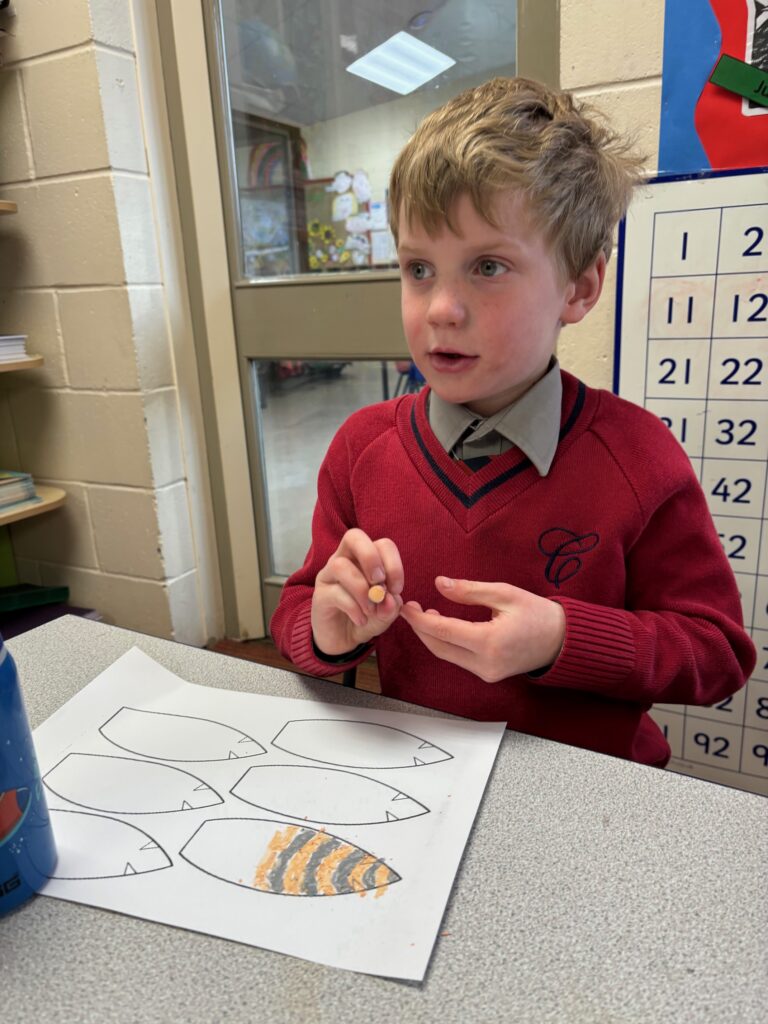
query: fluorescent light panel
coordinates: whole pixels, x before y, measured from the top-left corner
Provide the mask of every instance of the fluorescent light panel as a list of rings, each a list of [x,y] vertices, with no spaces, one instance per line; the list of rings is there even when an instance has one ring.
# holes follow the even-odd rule
[[[455,60],[402,30],[348,66],[346,70],[402,95],[408,94],[455,64]]]

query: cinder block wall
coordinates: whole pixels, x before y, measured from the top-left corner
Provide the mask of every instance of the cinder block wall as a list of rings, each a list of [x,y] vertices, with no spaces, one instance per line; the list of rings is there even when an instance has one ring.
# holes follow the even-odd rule
[[[560,84],[604,112],[618,130],[635,138],[640,151],[647,155],[647,166],[650,173],[657,167],[660,112],[664,4],[656,0],[635,0],[630,5],[609,0],[560,0]],[[561,332],[558,351],[562,365],[592,386],[611,388],[613,369],[616,263],[615,257],[609,263],[603,295],[597,307],[579,325],[569,326]]]
[[[44,369],[0,375],[0,467],[30,471],[39,482],[61,486],[68,493],[65,507],[11,527],[19,577],[26,582],[69,585],[72,604],[95,608],[117,625],[190,643],[205,642],[174,368],[167,326],[168,313],[158,250],[152,183],[147,167],[130,4],[127,0],[25,0],[0,22],[14,34],[0,38],[0,197],[18,203],[18,215],[0,218],[0,333],[27,333],[29,352],[45,355]]]

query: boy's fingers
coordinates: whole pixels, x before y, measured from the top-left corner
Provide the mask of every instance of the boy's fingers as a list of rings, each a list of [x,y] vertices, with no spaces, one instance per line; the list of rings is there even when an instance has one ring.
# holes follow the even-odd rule
[[[378,546],[382,541],[374,542],[365,532],[354,527],[345,533],[335,556],[346,558],[357,565],[367,581],[368,586],[379,583],[383,584],[387,576],[381,553]]]
[[[474,653],[480,650],[486,638],[488,622],[469,622],[441,615],[433,610],[423,611],[416,602],[408,602],[402,607],[401,614],[411,626],[423,639],[427,637],[438,643],[445,644]]]
[[[416,635],[430,652],[440,659],[450,662],[476,675],[478,656],[476,651],[435,637],[431,632],[427,632],[408,619]],[[422,613],[431,618],[428,613]]]
[[[362,612],[366,614],[370,611],[370,603],[368,597],[368,589],[369,585],[359,566],[346,557],[335,555],[318,574],[315,583],[330,586],[338,585],[350,595],[351,599],[355,601]]]
[[[392,594],[402,594],[404,582],[404,572],[401,558],[398,548],[390,538],[379,538],[374,544],[380,556],[386,579],[380,583]],[[370,582],[379,582],[373,580]]]
[[[457,603],[472,605],[479,605],[491,608],[500,608],[513,602],[518,588],[506,583],[489,583],[477,581],[454,579],[438,575],[435,580],[438,590],[447,598]]]
[[[333,616],[338,612],[345,614],[353,624],[361,628],[367,623],[367,616],[353,596],[342,586],[336,583],[326,585],[323,617],[327,617],[330,612]]]

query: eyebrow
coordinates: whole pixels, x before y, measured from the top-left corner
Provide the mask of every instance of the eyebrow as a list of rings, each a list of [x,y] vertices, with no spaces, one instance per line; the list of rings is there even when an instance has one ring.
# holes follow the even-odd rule
[[[494,240],[489,239],[472,246],[470,251],[477,255],[487,253],[492,253],[499,250],[510,250],[519,253],[525,250],[525,244],[511,239],[503,239],[498,237]],[[419,247],[413,247],[406,245],[397,245],[398,254],[419,255],[424,251]]]

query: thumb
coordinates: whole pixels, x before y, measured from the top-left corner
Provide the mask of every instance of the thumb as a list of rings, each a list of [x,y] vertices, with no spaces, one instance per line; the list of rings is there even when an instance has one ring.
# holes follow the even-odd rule
[[[435,580],[436,587],[443,596],[454,602],[469,605],[479,605],[487,607],[500,609],[510,604],[514,599],[517,588],[505,583],[492,583],[467,580],[453,579],[443,576],[438,576]]]

